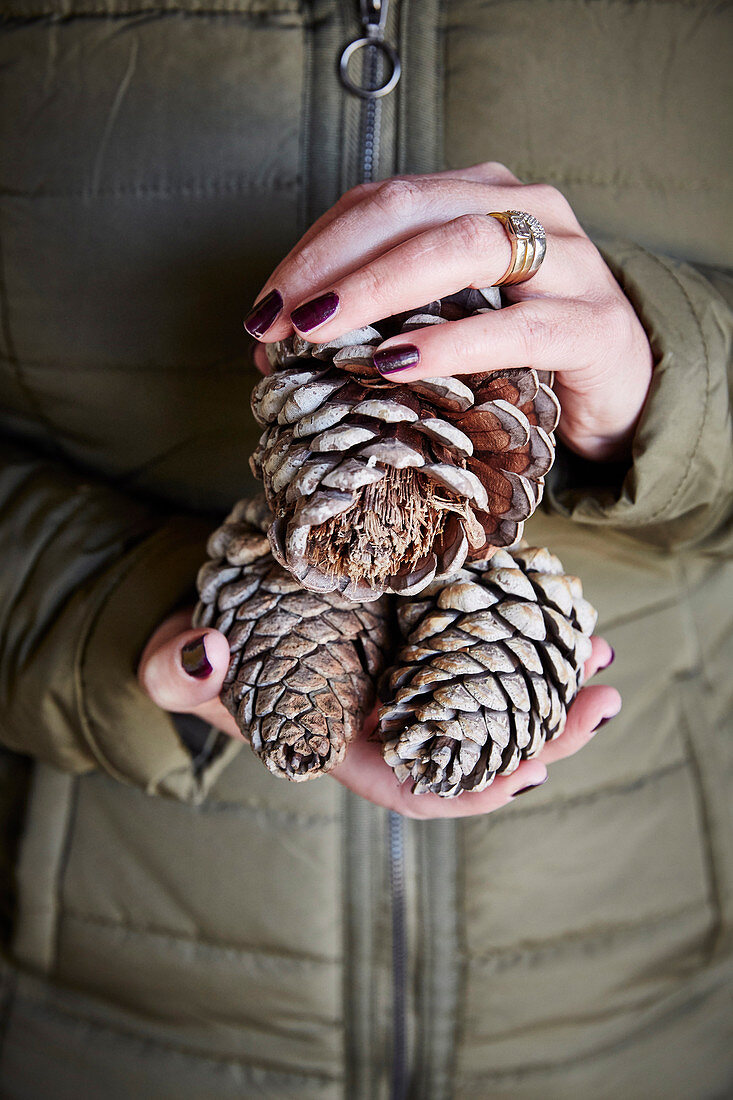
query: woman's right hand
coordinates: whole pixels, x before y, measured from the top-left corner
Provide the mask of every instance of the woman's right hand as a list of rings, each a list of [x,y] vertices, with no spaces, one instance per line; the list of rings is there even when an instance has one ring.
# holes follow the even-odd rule
[[[282,340],[295,332],[313,343],[333,340],[351,330],[469,287],[479,288],[500,284],[513,255],[507,231],[489,211],[524,211],[537,217],[546,231],[547,253],[541,267],[530,280],[505,287],[507,307],[391,336],[374,349],[374,364],[387,379],[407,384],[435,376],[472,374],[525,366],[555,373],[555,387],[562,409],[557,435],[578,455],[596,461],[619,461],[630,457],[632,439],[648,394],[653,371],[653,353],[641,321],[597,248],[592,244],[563,195],[549,184],[523,184],[502,164],[487,162],[469,167],[362,184],[350,190],[304,234],[267,280],[244,324],[259,342]]]

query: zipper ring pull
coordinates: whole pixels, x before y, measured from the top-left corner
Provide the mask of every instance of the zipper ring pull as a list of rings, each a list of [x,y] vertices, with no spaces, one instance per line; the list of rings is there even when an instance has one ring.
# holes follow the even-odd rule
[[[395,49],[375,34],[371,34],[352,41],[342,51],[339,61],[339,79],[347,91],[361,98],[369,100],[380,98],[390,93],[398,83],[401,75],[401,62]],[[353,56],[360,50],[368,46],[373,46],[381,50],[391,68],[390,74],[385,82],[375,89],[366,88],[355,83],[348,74],[348,65]]]

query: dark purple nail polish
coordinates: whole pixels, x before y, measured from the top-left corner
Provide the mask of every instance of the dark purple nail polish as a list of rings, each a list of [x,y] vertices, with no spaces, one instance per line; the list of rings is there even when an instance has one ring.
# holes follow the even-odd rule
[[[616,716],[614,715],[602,718],[598,725],[590,732],[595,733],[612,720],[611,719]]]
[[[599,671],[602,671],[610,667],[613,663],[615,659],[615,650],[611,646],[611,654],[607,662],[602,666]]]
[[[389,374],[413,367],[420,361],[420,351],[415,345],[405,344],[391,347],[374,353],[374,363],[381,374]]]
[[[273,289],[262,300],[255,305],[244,320],[244,327],[253,337],[260,337],[274,322],[282,310],[283,306],[283,300],[279,290]]]
[[[302,332],[308,332],[329,320],[337,312],[340,303],[337,292],[329,291],[320,296],[309,301],[298,307],[289,315],[294,326]]]
[[[208,660],[204,644],[204,634],[185,644],[181,650],[181,662],[184,670],[189,676],[199,679],[207,678],[213,672],[213,667]]]
[[[514,792],[512,797],[515,798],[520,795],[527,792],[532,790],[546,782],[549,777],[547,775],[541,780],[535,784],[528,785]]]

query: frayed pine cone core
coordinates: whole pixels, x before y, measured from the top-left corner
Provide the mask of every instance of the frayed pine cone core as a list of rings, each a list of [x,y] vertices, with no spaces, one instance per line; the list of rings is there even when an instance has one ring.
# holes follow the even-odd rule
[[[382,480],[363,489],[349,510],[312,529],[306,551],[308,562],[327,575],[344,576],[354,581],[381,584],[394,572],[395,562],[414,573],[436,544],[440,545],[449,516],[453,513],[462,516],[468,523],[467,508],[458,501],[449,499],[414,469],[389,469]]]

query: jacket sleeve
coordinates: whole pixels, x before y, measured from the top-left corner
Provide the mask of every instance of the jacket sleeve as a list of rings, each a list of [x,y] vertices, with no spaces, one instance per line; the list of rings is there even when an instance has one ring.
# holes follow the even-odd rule
[[[0,701],[0,740],[9,749],[36,757],[72,773],[98,769],[147,791],[187,800],[198,800],[239,745],[233,739],[203,772],[195,767],[171,717],[153,704],[137,686],[136,663],[149,636],[170,610],[195,597],[194,583],[212,521],[166,513],[44,459],[14,443],[2,442],[0,446]]]
[[[548,483],[548,506],[581,523],[612,526],[660,547],[673,548],[712,545],[725,536],[733,502],[733,441],[731,433],[731,347],[733,324],[731,285],[724,275],[699,271],[689,265],[658,256],[629,241],[597,242],[605,259],[635,309],[649,337],[655,361],[652,383],[634,439],[631,462],[622,468],[585,462],[560,447],[557,469]]]

